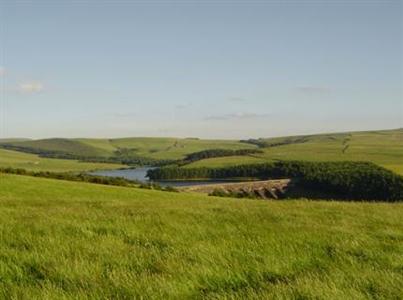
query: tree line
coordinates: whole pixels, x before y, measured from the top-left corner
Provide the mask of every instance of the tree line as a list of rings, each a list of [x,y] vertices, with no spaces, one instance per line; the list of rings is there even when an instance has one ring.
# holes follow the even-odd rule
[[[204,150],[186,155],[184,159],[183,158],[183,163],[189,163],[204,159],[218,157],[236,156],[240,156],[263,153],[263,151],[259,149],[240,149],[236,150],[226,149],[207,149],[209,150]]]
[[[259,147],[260,148],[265,148],[274,147],[292,144],[306,143],[309,140],[308,137],[302,136],[300,137],[291,137],[284,139],[280,141],[274,141],[266,140],[261,138],[257,139],[254,139],[240,140],[240,142],[255,145]]]
[[[103,157],[101,156],[87,156],[74,154],[67,152],[51,150],[47,150],[36,148],[22,146],[18,146],[7,144],[2,144],[0,147],[6,149],[11,150],[38,155],[39,157],[46,158],[64,159],[77,160],[82,162],[105,163],[109,163],[122,164],[132,166],[144,165],[157,166],[163,166],[171,164],[176,162],[175,160],[157,159],[149,158],[136,155],[131,152],[124,149],[119,149],[115,151],[114,156]]]
[[[23,169],[17,168],[0,168],[0,173],[9,174],[29,176],[36,177],[52,179],[79,182],[83,182],[96,184],[117,186],[124,187],[135,187],[139,188],[148,189],[158,190],[172,192],[177,192],[176,188],[168,186],[163,187],[156,183],[148,183],[142,182],[135,180],[131,180],[120,177],[112,177],[93,175],[82,173],[59,172],[39,171],[31,171]]]
[[[165,167],[149,170],[148,175],[151,180],[164,180],[205,179],[254,178],[261,179],[298,178],[301,185],[315,190],[332,193],[341,199],[364,200],[373,200],[396,201],[403,200],[403,177],[381,167],[369,162],[354,162],[350,161],[342,162],[315,162],[293,161],[278,161],[273,163],[242,165],[219,168],[191,168]]]

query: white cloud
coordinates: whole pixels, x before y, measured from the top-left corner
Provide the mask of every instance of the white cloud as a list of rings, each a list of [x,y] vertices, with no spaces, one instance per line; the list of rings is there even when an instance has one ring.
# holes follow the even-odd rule
[[[19,84],[18,89],[21,92],[29,94],[39,93],[43,91],[44,90],[44,86],[41,82],[37,81],[31,81],[27,82],[24,82]]]
[[[269,114],[246,113],[233,113],[231,114],[218,115],[210,116],[206,117],[204,120],[212,121],[213,120],[247,120],[256,119],[265,118],[269,116]]]

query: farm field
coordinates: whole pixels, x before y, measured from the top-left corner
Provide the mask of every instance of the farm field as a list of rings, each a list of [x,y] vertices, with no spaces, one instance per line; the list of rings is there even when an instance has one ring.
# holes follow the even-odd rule
[[[91,170],[104,169],[115,169],[124,167],[124,165],[115,164],[97,163],[80,162],[73,160],[60,159],[42,158],[37,155],[8,150],[0,149],[0,167],[5,167],[20,168],[33,171],[42,171],[63,172],[67,172],[74,171],[74,172]]]
[[[189,0],[90,0],[48,0],[26,1],[0,0],[0,300],[379,300],[403,300],[403,131],[402,40],[403,0],[287,0]]]
[[[53,151],[62,151],[81,156],[104,157],[112,156],[120,149],[126,149],[130,150],[132,155],[143,157],[163,160],[168,159],[176,160],[177,159],[183,159],[185,155],[191,153],[208,149],[238,149],[257,148],[254,145],[242,143],[238,141],[224,140],[211,140],[166,138],[123,138],[119,139],[57,139],[35,140],[16,142],[11,142],[12,145],[26,147],[31,149]]]
[[[9,140],[7,144],[43,151],[63,151],[72,155],[93,157],[102,159],[116,157],[117,153],[123,149],[127,157],[136,157],[160,160],[177,160],[184,159],[186,155],[204,150],[217,149],[239,150],[244,149],[259,149],[264,153],[238,156],[217,157],[199,160],[185,165],[184,168],[203,167],[225,167],[235,165],[261,163],[277,160],[335,161],[367,161],[375,163],[403,175],[403,129],[391,130],[342,133],[287,137],[255,140],[265,145],[259,147],[255,144],[232,140],[213,140],[162,138],[134,138],[112,139],[54,139],[21,141],[13,142]],[[87,166],[81,165],[78,169],[87,169]],[[49,159],[48,164],[52,164]],[[32,170],[32,165],[28,165]]]
[[[399,299],[403,293],[403,204],[306,201],[264,201],[217,198],[188,193],[171,193],[132,188],[115,187],[0,174],[0,299],[89,299],[110,298],[131,299],[137,297],[171,299],[202,298],[213,299],[313,299]]]
[[[265,153],[249,156],[212,158],[199,161],[186,165],[186,167],[217,167],[241,164],[258,163],[266,161],[279,160],[296,160],[319,161],[340,161],[344,160],[361,161],[370,161],[389,169],[398,173],[403,174],[403,129],[398,130],[365,132],[356,132],[341,134],[331,134],[284,138],[264,139],[269,145],[288,142],[288,144],[273,146],[262,149]],[[303,137],[304,142],[297,142]]]

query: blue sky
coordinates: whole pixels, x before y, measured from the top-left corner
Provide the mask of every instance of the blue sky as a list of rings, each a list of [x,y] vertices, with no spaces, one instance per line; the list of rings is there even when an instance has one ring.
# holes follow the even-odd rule
[[[24,1],[0,0],[0,74],[1,80],[0,113],[0,137],[42,137],[195,136],[206,138],[241,138],[403,127],[403,1],[204,1]]]

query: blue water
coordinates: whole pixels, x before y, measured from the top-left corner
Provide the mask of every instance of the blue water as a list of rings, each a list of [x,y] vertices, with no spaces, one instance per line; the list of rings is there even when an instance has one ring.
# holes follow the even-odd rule
[[[135,180],[143,182],[148,182],[148,178],[146,177],[148,169],[149,170],[154,168],[146,167],[140,167],[142,168],[131,169],[109,170],[100,170],[91,172],[90,174],[95,175],[113,177],[119,177],[131,180]]]
[[[91,172],[90,174],[95,175],[111,177],[119,177],[131,180],[134,180],[146,183],[150,182],[146,176],[149,169],[154,169],[150,167],[139,167],[141,168],[132,169],[110,170],[100,170]],[[225,183],[236,182],[240,182],[232,180],[231,181],[223,180],[207,180],[199,181],[193,180],[195,181],[153,181],[163,186],[177,186],[175,187],[198,185],[202,185],[227,182]]]

